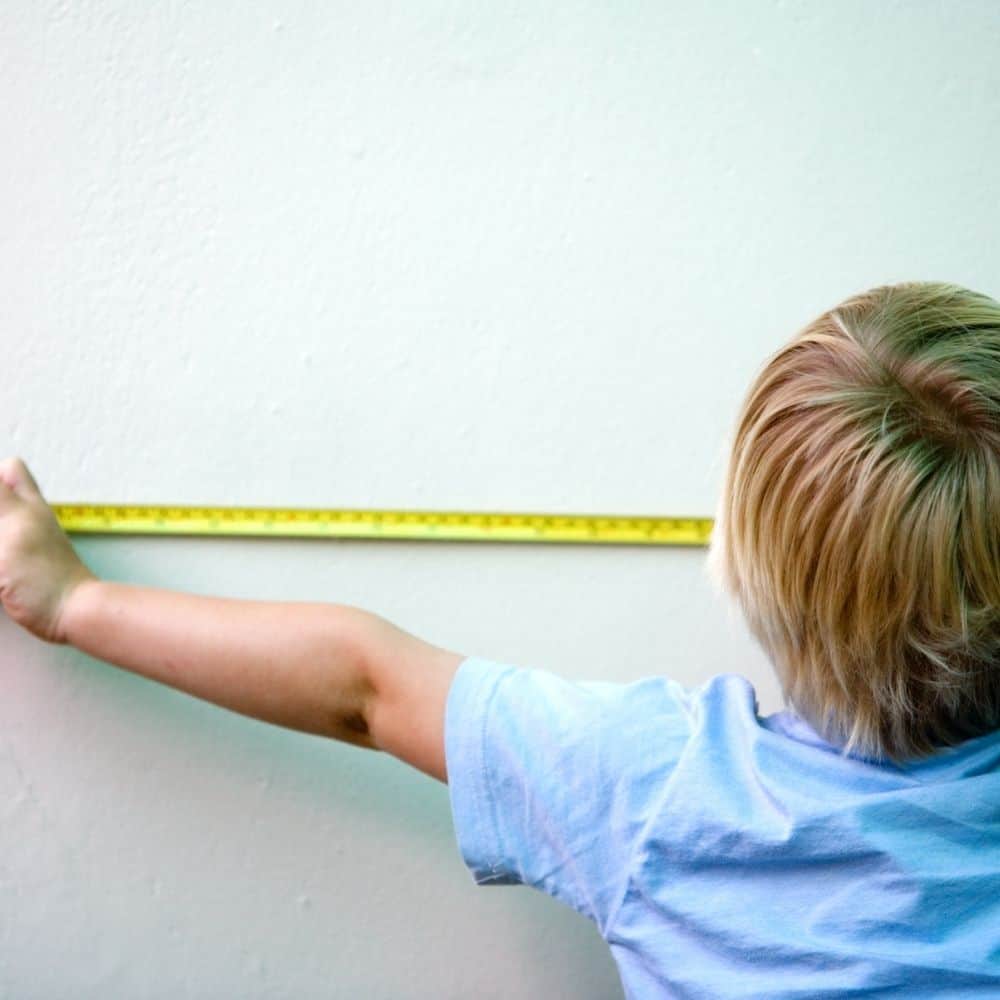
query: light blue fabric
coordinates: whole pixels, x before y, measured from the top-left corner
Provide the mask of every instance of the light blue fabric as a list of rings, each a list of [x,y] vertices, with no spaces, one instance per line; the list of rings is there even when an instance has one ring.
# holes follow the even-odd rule
[[[468,656],[455,674],[446,705],[445,738],[450,800],[458,848],[477,884],[526,884],[549,894],[593,920],[612,951],[627,998],[840,998],[845,997],[966,998],[1000,997],[1000,731],[900,768],[844,756],[788,711],[759,718],[754,690],[744,677],[724,673],[691,690],[658,675],[626,684],[571,681],[550,672]]]

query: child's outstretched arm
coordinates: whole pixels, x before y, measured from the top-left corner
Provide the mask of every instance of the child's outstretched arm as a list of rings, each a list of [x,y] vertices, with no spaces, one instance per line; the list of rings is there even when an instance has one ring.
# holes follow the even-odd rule
[[[390,753],[440,781],[447,781],[444,754],[444,709],[451,680],[464,656],[423,641],[375,614],[354,606],[314,602],[270,602],[194,595],[158,588],[100,580],[81,562],[23,462],[16,458],[0,461],[0,600],[13,619],[44,641],[70,644],[93,656],[240,713],[272,723]]]

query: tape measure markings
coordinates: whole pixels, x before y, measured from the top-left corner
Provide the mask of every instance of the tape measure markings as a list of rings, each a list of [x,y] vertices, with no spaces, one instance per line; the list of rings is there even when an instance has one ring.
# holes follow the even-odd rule
[[[349,509],[135,505],[50,504],[64,531],[76,533],[160,534],[191,534],[207,536],[256,535],[279,537],[319,537],[421,539],[467,541],[554,542],[603,544],[708,545],[713,523],[711,518],[592,514],[548,514],[533,512],[449,511],[387,509]]]

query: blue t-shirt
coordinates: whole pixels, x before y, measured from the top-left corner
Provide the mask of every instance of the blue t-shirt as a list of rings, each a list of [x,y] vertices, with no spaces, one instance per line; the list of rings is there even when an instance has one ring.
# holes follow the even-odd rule
[[[691,690],[658,675],[627,683],[571,681],[552,673],[468,656],[456,672],[447,698],[445,736],[450,801],[459,851],[478,885],[532,885],[593,920],[612,952],[628,1000],[652,998],[810,998],[873,997],[940,998],[1000,997],[1000,731],[901,767],[845,757],[789,711],[759,717],[754,689],[744,677],[724,673]]]

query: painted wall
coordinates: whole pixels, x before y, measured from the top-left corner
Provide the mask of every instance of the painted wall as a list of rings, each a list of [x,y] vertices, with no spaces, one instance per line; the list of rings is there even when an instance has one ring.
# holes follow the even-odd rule
[[[51,502],[354,506],[713,515],[727,436],[748,381],[767,355],[822,310],[863,287],[909,278],[954,280],[997,297],[1000,9],[983,2],[470,3],[80,3],[7,3],[0,25],[0,340],[3,350],[0,453],[24,457]],[[276,997],[607,998],[622,995],[608,949],[585,918],[530,888],[476,887],[457,854],[445,786],[387,756],[249,720],[63,647],[46,646],[0,615],[0,996],[15,998]],[[360,604],[446,647],[582,679],[627,680],[662,672],[692,685],[725,670],[751,677],[765,714],[781,706],[766,660],[703,576],[704,549],[74,536],[79,553],[99,576],[210,595]]]

